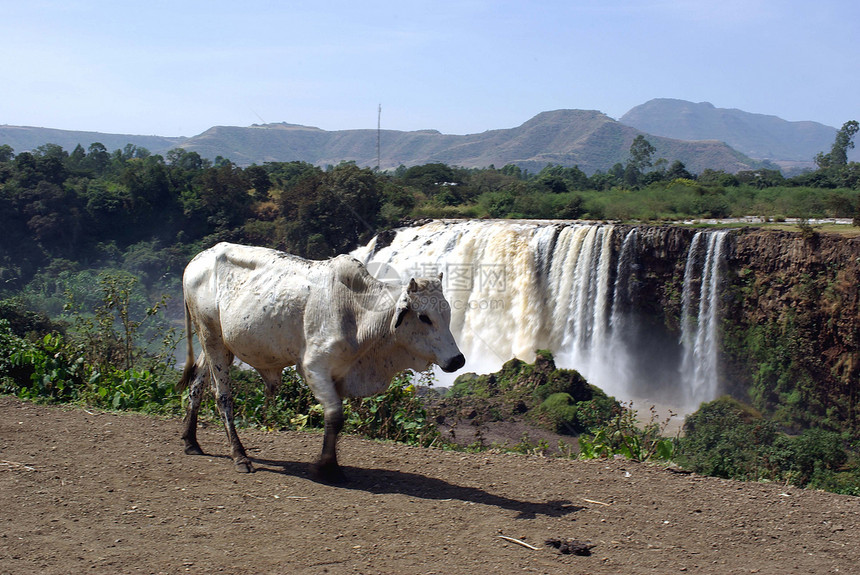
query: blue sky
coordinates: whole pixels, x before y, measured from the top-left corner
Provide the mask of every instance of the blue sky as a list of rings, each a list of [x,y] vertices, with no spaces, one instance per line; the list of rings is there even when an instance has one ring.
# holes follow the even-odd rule
[[[377,127],[377,105],[382,104],[382,128],[402,130],[437,129],[444,133],[463,134],[517,126],[541,111],[569,108],[599,110],[616,119],[634,106],[659,97],[712,102],[715,106],[776,115],[788,120],[812,120],[836,127],[860,116],[860,3],[855,0],[696,0],[492,1],[484,0],[263,2],[182,1],[160,2],[0,0],[0,86],[0,123],[118,133],[193,136],[212,126],[283,122],[315,126],[328,130]]]

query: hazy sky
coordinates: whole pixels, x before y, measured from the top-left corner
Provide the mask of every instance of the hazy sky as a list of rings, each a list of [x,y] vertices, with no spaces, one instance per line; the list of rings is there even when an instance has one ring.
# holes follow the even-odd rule
[[[149,135],[193,136],[214,125],[247,125],[282,121],[331,129],[376,128],[378,104],[382,105],[382,128],[399,130],[438,129],[444,133],[463,134],[517,126],[541,111],[569,108],[599,110],[616,119],[634,106],[659,97],[712,102],[715,106],[776,115],[788,120],[812,120],[836,127],[860,116],[860,3],[856,0],[725,0],[414,1],[150,1],[0,0],[0,124]]]

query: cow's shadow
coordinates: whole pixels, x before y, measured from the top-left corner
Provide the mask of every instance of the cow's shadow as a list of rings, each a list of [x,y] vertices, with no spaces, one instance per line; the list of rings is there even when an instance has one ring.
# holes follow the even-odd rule
[[[342,469],[345,479],[331,485],[336,488],[360,491],[376,494],[400,494],[417,498],[435,500],[455,500],[472,503],[494,506],[517,512],[517,519],[530,519],[540,515],[555,517],[561,517],[582,510],[583,507],[575,506],[568,500],[534,501],[520,500],[487,492],[483,488],[463,486],[444,480],[415,473],[386,469],[343,466]],[[271,472],[315,480],[312,465],[306,462],[270,460],[266,459],[252,458],[257,472]]]

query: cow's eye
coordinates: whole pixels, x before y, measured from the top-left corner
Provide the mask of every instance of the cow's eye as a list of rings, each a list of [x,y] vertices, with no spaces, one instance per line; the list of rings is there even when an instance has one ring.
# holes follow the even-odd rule
[[[432,322],[430,318],[425,314],[419,314],[419,320],[426,324],[431,325],[432,325]]]

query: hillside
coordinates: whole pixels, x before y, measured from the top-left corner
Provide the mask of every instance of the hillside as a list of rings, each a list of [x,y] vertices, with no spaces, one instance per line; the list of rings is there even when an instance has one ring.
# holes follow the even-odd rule
[[[633,108],[620,118],[621,123],[650,134],[684,140],[719,140],[752,158],[769,160],[786,167],[796,165],[812,168],[814,156],[820,151],[829,151],[838,129],[811,121],[790,122],[773,115],[755,114],[736,109],[718,108],[707,102],[695,103],[682,100],[661,98],[655,99]]]
[[[0,145],[5,144],[11,146],[16,153],[32,150],[44,144],[57,144],[69,153],[79,144],[86,150],[92,144],[97,142],[103,144],[108,151],[124,148],[128,144],[145,148],[154,153],[163,153],[180,145],[186,139],[181,137],[170,137],[105,133],[97,132],[64,130],[48,128],[21,126],[0,125]]]
[[[385,130],[380,133],[380,165],[384,169],[438,162],[465,167],[483,167],[513,164],[537,172],[549,163],[571,166],[577,165],[588,174],[611,168],[614,163],[627,161],[631,142],[641,132],[617,122],[597,111],[575,110],[558,110],[539,114],[518,127],[488,131],[480,134],[448,135],[430,130],[411,132]],[[181,147],[210,158],[220,155],[244,165],[256,162],[300,160],[319,165],[336,164],[342,161],[354,161],[361,166],[375,166],[377,161],[377,132],[373,130],[324,131],[317,128],[284,124],[268,124],[248,127],[215,127],[184,142]],[[648,139],[656,148],[655,158],[663,157],[670,161],[679,160],[695,173],[710,168],[732,172],[753,167],[756,163],[717,141],[688,142],[648,135]]]
[[[577,165],[589,175],[598,170],[607,171],[616,163],[628,161],[630,144],[640,131],[620,123],[597,111],[577,110],[558,110],[539,114],[518,127],[465,135],[449,135],[430,130],[408,132],[385,130],[380,133],[381,168],[385,169],[439,162],[464,167],[483,167],[513,164],[535,172],[550,163],[571,166]],[[317,165],[337,164],[344,161],[354,161],[360,166],[375,166],[377,162],[377,131],[373,129],[328,131],[294,124],[279,123],[243,127],[217,126],[191,138],[164,138],[149,136],[114,135],[6,126],[0,127],[0,143],[9,143],[18,153],[45,143],[56,143],[70,151],[80,142],[85,148],[95,141],[103,143],[110,151],[131,143],[161,154],[174,147],[180,147],[210,159],[222,156],[242,166],[270,161],[303,161]],[[657,150],[653,158],[682,161],[692,172],[700,172],[706,168],[735,172],[757,166],[755,162],[718,141],[687,141],[646,135]]]

